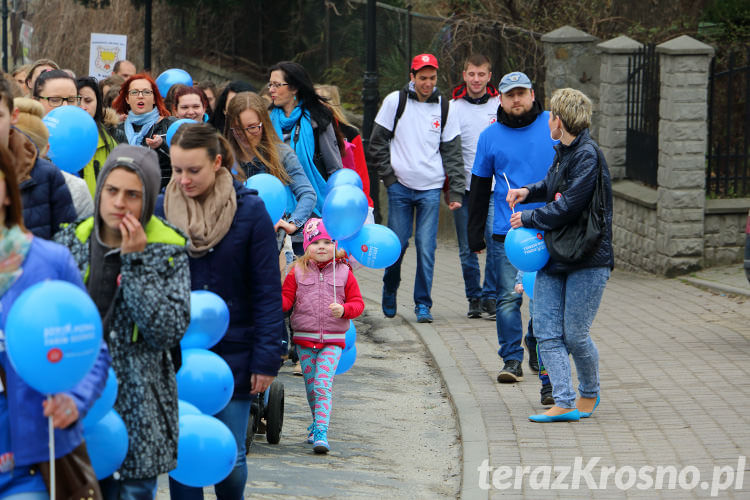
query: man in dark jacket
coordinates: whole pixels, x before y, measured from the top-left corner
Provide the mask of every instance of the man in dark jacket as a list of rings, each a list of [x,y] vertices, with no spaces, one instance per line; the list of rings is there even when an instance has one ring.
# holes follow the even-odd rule
[[[523,374],[521,366],[523,360],[521,308],[522,296],[514,292],[516,270],[506,257],[504,246],[505,237],[510,228],[511,209],[505,200],[508,190],[508,183],[515,188],[543,179],[554,157],[554,143],[549,134],[548,121],[549,113],[544,111],[535,99],[531,81],[523,72],[511,72],[502,78],[498,87],[501,97],[501,105],[497,112],[497,121],[482,132],[478,141],[470,189],[468,234],[470,251],[477,252],[485,249],[484,234],[493,175],[496,183],[494,191],[495,211],[492,237],[497,247],[494,261],[497,283],[496,324],[500,348],[498,352],[504,364],[496,380],[511,383],[522,380]],[[527,343],[530,353],[535,352],[536,345],[527,336]],[[527,208],[535,208],[542,204],[530,204]]]
[[[401,263],[411,235],[415,211],[416,225],[417,269],[414,292],[415,311],[418,322],[433,322],[430,310],[432,303],[431,295],[441,190],[447,176],[450,184],[449,206],[452,211],[460,208],[465,189],[460,133],[457,120],[445,119],[443,98],[436,87],[438,62],[432,54],[422,54],[414,57],[411,68],[411,81],[405,89],[393,92],[386,97],[376,117],[370,141],[370,154],[387,189],[389,204],[388,225],[399,237],[402,249],[400,259],[384,271],[382,307],[386,317],[394,317],[396,313],[396,295],[401,279]]]

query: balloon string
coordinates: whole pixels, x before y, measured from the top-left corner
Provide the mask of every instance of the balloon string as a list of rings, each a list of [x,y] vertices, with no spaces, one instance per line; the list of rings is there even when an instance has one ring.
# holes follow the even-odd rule
[[[335,277],[336,271],[335,272],[336,266],[337,243],[337,242],[338,241],[334,240],[334,246],[333,267],[333,296],[334,304],[336,304],[336,275]]]
[[[505,173],[503,171],[503,175],[506,181],[506,184],[508,185],[508,189],[510,192],[511,188],[508,179]],[[510,206],[512,210],[512,213],[515,213],[514,206],[514,204]]]
[[[51,414],[48,418],[49,440],[50,460],[49,458],[50,468],[50,500],[55,500],[56,495],[55,478],[55,450],[54,433],[53,418]],[[48,406],[52,404],[52,396],[48,394],[47,403],[48,401]]]

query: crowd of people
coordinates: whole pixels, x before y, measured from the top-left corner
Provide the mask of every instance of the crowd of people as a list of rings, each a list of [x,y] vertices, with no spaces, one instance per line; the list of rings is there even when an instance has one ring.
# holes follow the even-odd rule
[[[611,195],[607,166],[589,132],[592,102],[576,89],[559,89],[545,112],[535,97],[531,80],[519,70],[505,75],[493,87],[490,59],[480,54],[466,59],[462,82],[447,99],[437,89],[438,60],[431,53],[414,57],[408,84],[386,96],[376,117],[366,156],[359,132],[346,120],[335,86],[315,85],[302,65],[284,60],[270,67],[268,84],[260,93],[248,82],[232,81],[220,88],[210,82],[172,86],[163,97],[152,76],[121,60],[107,79],[79,78],[45,58],[0,79],[0,272],[1,327],[17,295],[43,279],[63,279],[87,290],[101,314],[105,341],[96,365],[79,387],[46,401],[17,376],[4,351],[0,351],[0,497],[47,498],[49,488],[42,476],[48,416],[59,431],[58,458],[85,447],[80,422],[104,387],[110,364],[120,384],[114,408],[123,418],[129,437],[128,453],[118,472],[95,485],[95,494],[108,499],[153,499],[157,476],[177,467],[178,399],[175,375],[181,364],[179,342],[189,323],[191,290],[210,290],[226,301],[230,315],[228,331],[212,350],[226,361],[234,377],[234,393],[228,405],[216,415],[234,434],[238,452],[234,470],[214,488],[218,498],[242,498],[247,478],[245,439],[252,398],[268,389],[287,355],[296,361],[312,414],[307,439],[315,453],[328,453],[333,380],[350,320],[360,315],[365,306],[345,252],[337,249],[321,219],[328,178],[337,170],[348,167],[359,173],[370,208],[369,183],[383,181],[388,197],[388,225],[400,239],[402,256],[383,273],[382,311],[389,319],[396,315],[403,257],[414,230],[417,261],[413,298],[417,322],[433,323],[431,294],[441,197],[454,215],[469,317],[495,320],[502,366],[496,380],[507,384],[523,380],[520,274],[506,257],[503,242],[511,228],[526,227],[549,231],[574,223],[587,209],[598,173],[602,171],[608,197],[606,233],[591,254],[576,262],[551,261],[537,273],[532,316],[525,339],[531,370],[540,373],[542,403],[552,408],[529,419],[535,422],[572,421],[590,416],[599,403],[598,353],[588,333],[613,264],[611,241]],[[76,175],[63,172],[47,159],[49,135],[41,118],[65,104],[81,106],[97,124],[98,142],[94,156]],[[273,222],[256,192],[243,186],[246,179],[260,173],[272,175],[285,185],[287,202],[284,217]],[[169,479],[172,499],[202,498],[202,490]],[[569,354],[573,355],[580,383],[578,400],[570,376]],[[167,144],[168,127],[183,117],[199,123],[180,125]],[[377,168],[379,179],[369,179],[366,161]],[[477,254],[486,253],[483,283]],[[289,331],[294,348],[287,353]]]

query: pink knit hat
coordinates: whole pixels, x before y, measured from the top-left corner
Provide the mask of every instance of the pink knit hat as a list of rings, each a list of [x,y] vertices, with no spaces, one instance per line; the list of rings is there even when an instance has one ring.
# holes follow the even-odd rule
[[[304,226],[303,233],[303,248],[305,251],[310,244],[321,239],[327,239],[332,240],[331,236],[327,232],[321,218],[310,218]]]

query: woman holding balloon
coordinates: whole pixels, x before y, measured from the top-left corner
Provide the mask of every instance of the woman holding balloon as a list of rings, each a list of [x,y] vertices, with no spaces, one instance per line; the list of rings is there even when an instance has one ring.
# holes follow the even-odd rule
[[[111,105],[120,114],[127,115],[125,121],[118,126],[118,130],[126,139],[128,144],[149,147],[157,152],[161,171],[161,180],[160,189],[165,187],[169,181],[171,174],[171,167],[169,161],[169,147],[164,138],[169,127],[176,119],[171,116],[153,79],[148,75],[143,73],[134,75],[127,79],[121,88],[118,96]]]
[[[104,388],[109,362],[106,346],[103,342],[93,367],[83,379],[68,381],[72,389],[55,394],[48,400],[40,391],[42,387],[32,387],[19,373],[30,369],[57,383],[61,382],[59,373],[53,375],[45,372],[46,366],[36,362],[27,367],[19,364],[22,360],[8,358],[12,350],[5,342],[13,340],[14,332],[6,329],[8,316],[15,302],[23,292],[35,284],[48,280],[62,280],[84,289],[83,283],[70,253],[62,246],[34,236],[24,227],[22,214],[21,197],[16,179],[13,157],[5,146],[0,146],[0,241],[0,260],[3,264],[0,274],[0,326],[5,333],[0,358],[0,456],[2,460],[0,471],[0,497],[4,498],[22,494],[28,500],[48,498],[48,489],[39,472],[38,464],[49,461],[48,416],[52,419],[56,457],[60,458],[72,452],[79,453],[86,448],[83,444],[81,420]],[[90,487],[98,489],[96,483]]]
[[[306,70],[299,63],[285,61],[272,65],[268,86],[272,101],[270,116],[277,135],[294,150],[305,173],[316,192],[317,198],[314,210],[317,215],[321,215],[326,193],[326,181],[336,171],[342,168],[343,139],[339,143],[331,110],[325,104],[325,100],[317,94]]]
[[[277,178],[288,187],[291,193],[288,197],[286,212],[288,217],[275,222],[275,228],[284,230],[286,234],[293,234],[308,220],[316,203],[316,194],[302,168],[296,155],[292,149],[281,141],[274,131],[265,101],[257,94],[250,92],[241,92],[234,96],[228,107],[224,134],[228,139],[243,174],[247,177],[260,173],[268,173]]]
[[[160,174],[156,152],[139,146],[119,145],[114,148],[102,168],[97,181],[94,216],[70,225],[58,234],[57,239],[71,250],[91,296],[99,310],[118,385],[114,408],[124,422],[127,433],[128,449],[122,465],[100,482],[105,499],[152,499],[158,475],[177,467],[178,414],[177,387],[171,349],[179,344],[190,320],[190,278],[185,236],[152,214],[159,190]]]
[[[579,91],[572,89],[558,89],[551,98],[549,125],[553,140],[560,140],[552,166],[543,180],[519,189],[510,189],[506,198],[511,207],[523,202],[547,201],[546,205],[535,209],[515,212],[509,221],[513,228],[526,227],[549,231],[577,223],[582,214],[588,210],[600,174],[604,188],[605,226],[603,238],[592,250],[591,255],[576,262],[564,262],[551,256],[547,265],[537,272],[534,288],[534,327],[540,353],[552,382],[555,405],[545,413],[528,417],[535,422],[575,421],[591,416],[600,401],[599,390],[598,351],[589,333],[614,262],[611,240],[612,200],[610,176],[606,162],[598,147],[589,134],[592,110],[591,101]],[[580,396],[577,401],[571,375],[569,355],[573,356],[578,375]]]
[[[163,213],[168,221],[188,233],[191,283],[192,290],[209,290],[220,296],[228,305],[230,324],[222,339],[211,349],[228,363],[234,377],[234,393],[228,405],[214,416],[230,429],[235,438],[238,452],[234,468],[227,478],[214,486],[218,499],[242,499],[247,477],[247,465],[245,457],[245,439],[252,398],[267,389],[280,369],[282,349],[281,338],[283,319],[281,308],[281,285],[275,236],[272,222],[259,198],[232,177],[233,156],[228,142],[210,124],[183,124],[174,134],[171,143],[172,178],[158,204],[157,213]],[[202,489],[185,486],[170,478],[170,492],[173,499],[202,497]]]

